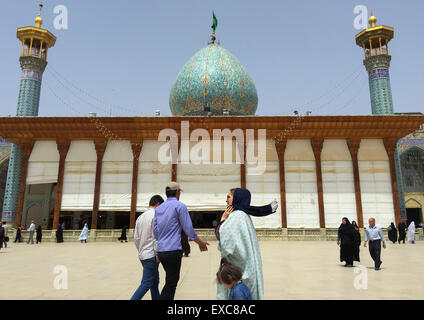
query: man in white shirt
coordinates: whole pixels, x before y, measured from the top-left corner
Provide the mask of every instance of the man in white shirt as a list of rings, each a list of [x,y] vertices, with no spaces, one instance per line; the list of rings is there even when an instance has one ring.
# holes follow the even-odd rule
[[[382,262],[380,258],[381,252],[381,242],[383,243],[383,247],[385,250],[386,246],[385,240],[382,229],[379,226],[375,225],[375,219],[370,217],[369,224],[365,230],[365,238],[364,247],[367,247],[367,242],[369,242],[369,251],[371,256],[375,263],[375,270],[380,270],[380,265],[381,267]]]
[[[32,220],[29,228],[28,229],[29,233],[30,231],[28,242],[27,240],[27,244],[29,244],[31,240],[31,244],[34,244],[34,240],[33,237],[35,230],[35,225],[33,220]]]
[[[159,300],[160,295],[159,290],[159,275],[158,268],[159,260],[157,257],[157,242],[153,234],[153,225],[152,227],[155,212],[155,208],[164,202],[163,197],[156,195],[150,199],[149,205],[149,209],[137,218],[134,234],[134,240],[143,268],[143,274],[141,283],[139,287],[133,295],[131,300],[141,300],[149,289],[151,292],[152,300]]]

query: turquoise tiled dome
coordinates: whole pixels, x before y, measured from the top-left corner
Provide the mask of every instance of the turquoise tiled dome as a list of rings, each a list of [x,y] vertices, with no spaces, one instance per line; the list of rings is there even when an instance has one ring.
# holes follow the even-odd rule
[[[214,115],[223,115],[223,109],[227,109],[231,115],[254,115],[256,111],[258,103],[258,98],[256,89],[253,81],[246,70],[234,56],[228,51],[219,45],[215,44],[210,44],[198,52],[187,62],[179,74],[176,81],[171,90],[169,103],[172,113],[176,116],[205,115],[210,112]]]

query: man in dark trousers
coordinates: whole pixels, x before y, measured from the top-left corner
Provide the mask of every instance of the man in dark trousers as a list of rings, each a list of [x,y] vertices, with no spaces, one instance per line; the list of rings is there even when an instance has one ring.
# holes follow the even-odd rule
[[[404,221],[403,221],[399,223],[398,228],[399,236],[398,241],[399,245],[402,240],[404,245],[405,243],[406,235],[406,231],[407,227]]]
[[[384,236],[381,228],[375,225],[375,219],[370,217],[369,224],[365,230],[365,240],[364,247],[367,247],[367,242],[369,242],[369,251],[371,256],[375,263],[375,270],[380,270],[380,265],[381,267],[382,262],[380,258],[381,252],[381,242],[383,242],[383,248],[387,248],[386,247]]]
[[[166,273],[166,277],[165,284],[160,295],[160,300],[174,300],[176,288],[179,280],[182,257],[183,252],[181,242],[181,229],[185,232],[190,239],[198,244],[201,251],[208,251],[207,246],[210,244],[201,240],[194,231],[189,213],[185,204],[179,201],[181,190],[179,184],[175,182],[170,182],[166,188],[167,201],[156,208],[153,223],[153,232],[157,242],[158,258]]]

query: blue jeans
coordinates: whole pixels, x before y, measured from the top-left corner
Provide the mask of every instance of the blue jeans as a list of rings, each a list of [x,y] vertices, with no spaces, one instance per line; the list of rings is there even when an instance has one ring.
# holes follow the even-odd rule
[[[159,275],[158,268],[159,264],[156,261],[156,257],[155,257],[141,261],[143,268],[143,274],[141,284],[133,295],[131,300],[141,300],[146,293],[150,290],[151,294],[152,300],[159,300],[160,295],[158,287],[159,285]]]

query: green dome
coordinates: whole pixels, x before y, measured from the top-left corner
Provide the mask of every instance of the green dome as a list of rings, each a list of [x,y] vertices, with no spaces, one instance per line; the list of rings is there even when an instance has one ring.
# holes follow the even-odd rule
[[[203,115],[207,115],[209,111],[213,115],[223,115],[223,109],[227,109],[231,115],[254,115],[256,111],[258,103],[258,98],[256,89],[253,81],[246,70],[234,56],[227,50],[216,44],[211,44],[198,52],[188,61],[179,74],[171,90],[169,103],[172,112],[174,116]]]

